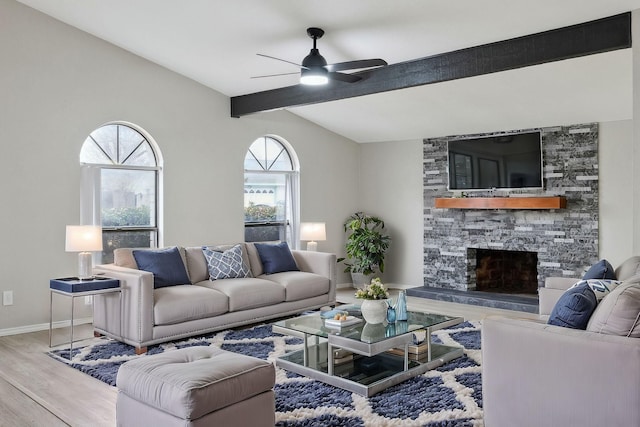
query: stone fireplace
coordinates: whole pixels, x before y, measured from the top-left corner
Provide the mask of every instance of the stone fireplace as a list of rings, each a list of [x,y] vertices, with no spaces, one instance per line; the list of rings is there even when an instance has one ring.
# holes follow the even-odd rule
[[[562,196],[566,198],[566,209],[465,209],[435,208],[435,198],[461,197],[462,193],[449,191],[447,187],[448,176],[447,141],[460,136],[424,140],[423,148],[424,210],[424,287],[461,291],[487,291],[498,295],[498,275],[505,284],[501,285],[507,293],[537,294],[537,287],[542,286],[546,277],[553,276],[580,277],[587,268],[598,259],[598,124],[587,124],[541,129],[544,167],[544,188],[530,191],[477,191],[466,193],[464,197]],[[498,258],[484,261],[484,250],[532,253],[526,262],[531,264],[531,271],[517,273],[515,278],[503,273],[495,273],[493,268],[481,268],[479,274],[477,267],[485,262],[494,267],[501,263],[511,265],[524,262]],[[485,282],[478,280],[486,273],[490,277]]]

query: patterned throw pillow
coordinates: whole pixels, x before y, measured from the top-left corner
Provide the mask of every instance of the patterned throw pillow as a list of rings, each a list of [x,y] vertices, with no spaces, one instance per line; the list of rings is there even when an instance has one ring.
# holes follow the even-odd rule
[[[215,280],[229,278],[240,278],[251,277],[251,273],[249,267],[243,262],[242,249],[241,245],[237,245],[223,252],[217,251],[212,248],[204,246],[202,249],[207,262],[210,280]]]
[[[594,293],[598,302],[600,302],[602,299],[619,285],[623,282],[622,281],[601,279],[591,279],[587,280],[582,280],[573,285],[570,289],[579,286],[583,284],[587,284],[591,289]]]

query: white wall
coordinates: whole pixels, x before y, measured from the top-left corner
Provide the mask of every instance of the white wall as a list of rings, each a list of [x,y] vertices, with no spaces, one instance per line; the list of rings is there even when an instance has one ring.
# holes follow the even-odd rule
[[[285,112],[277,112],[236,119],[229,117],[229,99],[221,94],[13,1],[0,0],[0,150],[0,195],[3,230],[0,251],[0,291],[14,291],[14,306],[0,306],[0,335],[40,328],[48,321],[48,279],[72,275],[76,273],[76,255],[64,252],[64,226],[79,222],[79,151],[84,140],[91,131],[109,121],[123,120],[137,124],[150,133],[159,145],[164,158],[164,245],[192,245],[241,241],[243,237],[243,161],[245,152],[254,139],[264,134],[276,134],[293,144],[301,164],[301,220],[306,221],[327,221],[328,241],[319,243],[319,250],[342,254],[344,238],[341,226],[344,219],[357,208],[358,144]],[[63,311],[64,304],[58,304],[55,311]],[[80,316],[90,313],[83,307]]]
[[[378,216],[385,221],[385,227],[392,240],[385,262],[384,280],[389,283],[408,284],[421,287],[423,280],[422,268],[423,262],[423,200],[422,175],[423,155],[422,140],[414,141],[375,143],[360,144],[360,190],[360,207],[363,211]]]
[[[600,123],[599,164],[599,207],[600,211],[599,240],[599,246],[600,258],[604,258],[610,261],[614,267],[618,265],[631,255],[638,255],[633,253],[635,244],[640,243],[635,240],[633,231],[634,223],[634,217],[639,213],[634,213],[633,204],[634,193],[638,193],[638,188],[634,184],[632,179],[634,162],[633,157],[633,121],[621,121]]]

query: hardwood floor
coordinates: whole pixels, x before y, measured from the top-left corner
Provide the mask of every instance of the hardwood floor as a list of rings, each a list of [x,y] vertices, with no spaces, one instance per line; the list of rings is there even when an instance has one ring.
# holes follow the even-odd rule
[[[109,426],[115,426],[115,406],[117,389],[69,367],[48,356],[48,330],[26,334],[0,337],[0,415],[0,426]],[[463,317],[467,320],[481,320],[488,315],[537,319],[537,315],[526,313],[430,300],[408,296],[408,309],[413,310],[438,313]],[[338,289],[338,301],[345,303],[356,302],[352,289]],[[91,336],[91,325],[81,325],[76,327],[77,336]],[[66,330],[55,330],[54,342],[62,342],[66,336]],[[392,297],[397,295],[397,291],[392,291]]]
[[[0,378],[8,385],[0,390],[0,400],[4,403],[12,406],[6,410],[19,418],[11,423],[2,417],[0,425],[15,426],[30,425],[39,426],[60,425],[83,426],[115,426],[115,407],[116,389],[88,376],[57,361],[47,355],[48,348],[48,330],[0,338],[0,359],[2,363],[0,370]],[[76,327],[77,336],[91,336],[91,325],[81,325]],[[41,409],[37,412],[32,409],[34,405]],[[36,414],[38,418],[31,423]]]

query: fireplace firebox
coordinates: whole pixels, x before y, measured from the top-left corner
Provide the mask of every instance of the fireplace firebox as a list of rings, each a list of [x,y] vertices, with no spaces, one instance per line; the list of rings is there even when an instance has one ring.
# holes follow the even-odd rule
[[[474,286],[475,290],[484,292],[518,294],[537,294],[538,282],[538,274],[537,269],[538,259],[537,252],[486,249],[474,249],[469,251],[469,264],[475,264],[475,269],[471,269],[475,280],[474,284],[470,283],[470,287]]]

